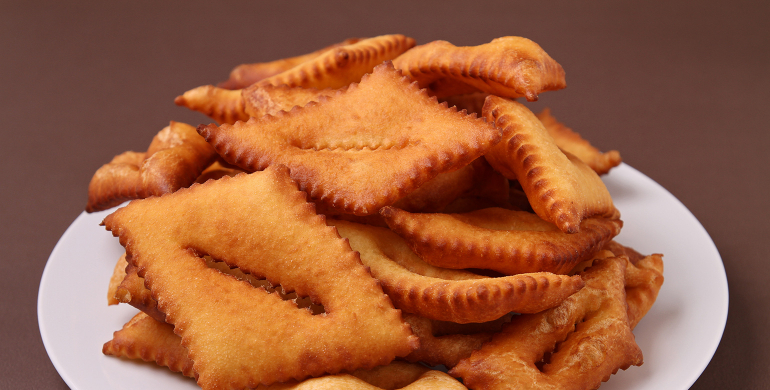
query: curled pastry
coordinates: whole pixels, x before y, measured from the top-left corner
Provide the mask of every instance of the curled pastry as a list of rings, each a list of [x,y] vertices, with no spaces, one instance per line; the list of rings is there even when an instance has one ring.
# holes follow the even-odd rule
[[[517,316],[480,349],[451,369],[449,374],[462,378],[465,384],[476,390],[507,389],[513,388],[528,389],[552,388],[557,389],[595,389],[619,369],[625,369],[633,365],[641,365],[643,361],[642,353],[635,341],[629,322],[626,309],[625,280],[626,259],[613,257],[599,260],[582,274],[586,284],[585,288],[564,301],[561,305],[540,313]]]
[[[245,88],[261,80],[289,70],[301,64],[312,60],[332,49],[337,47],[344,46],[356,43],[362,39],[356,38],[349,38],[342,42],[328,46],[310,53],[263,63],[255,63],[243,64],[236,67],[231,71],[228,80],[218,84],[217,87],[234,90]]]
[[[492,321],[511,312],[534,313],[553,307],[582,288],[583,283],[579,276],[558,275],[542,272],[492,278],[478,275],[464,271],[438,268],[424,262],[412,252],[400,237],[387,229],[348,222],[328,220],[338,229],[341,236],[348,239],[352,248],[360,253],[361,260],[378,280],[397,308],[431,319],[461,323]]]
[[[485,118],[503,131],[503,140],[492,148],[485,156],[491,165],[509,179],[517,179],[534,211],[543,219],[553,223],[561,230],[568,233],[578,233],[582,219],[594,216],[617,218],[619,214],[606,187],[594,170],[571,154],[562,152],[545,129],[542,123],[530,110],[520,103],[494,96],[488,96],[483,110]]]
[[[249,119],[249,115],[246,111],[245,103],[241,90],[230,90],[217,87],[210,85],[204,85],[187,91],[182,95],[176,97],[174,101],[175,104],[201,113],[210,117],[218,123],[234,123],[237,121],[244,121]]]
[[[312,200],[321,204],[324,209],[362,216],[376,214],[379,209],[402,198],[443,172],[458,170],[481,156],[500,140],[500,131],[482,119],[459,112],[438,103],[392,67],[388,62],[378,66],[360,82],[318,102],[280,112],[275,116],[268,115],[231,125],[201,125],[198,130],[226,161],[248,171],[258,171],[275,164],[286,165],[302,190],[306,191]]]
[[[535,101],[541,92],[566,88],[565,73],[561,66],[554,60],[538,45],[529,39],[514,36],[497,38],[486,44],[470,47],[457,47],[446,41],[436,41],[415,47],[398,57],[393,61],[395,67],[418,82],[421,87],[431,89],[434,95],[440,98],[477,92],[482,92],[510,98],[524,97],[530,101]]]
[[[507,275],[531,272],[548,272],[566,274],[577,264],[590,258],[602,248],[606,243],[621,231],[622,221],[603,218],[589,218],[582,221],[577,234],[565,234],[554,225],[529,212],[494,208],[488,208],[461,214],[425,213],[411,213],[394,207],[386,206],[379,211],[390,228],[406,240],[410,247],[425,261],[436,266],[457,269],[473,268],[494,270]]]
[[[138,199],[165,194],[191,185],[205,168],[214,161],[216,154],[213,148],[196,132],[194,127],[180,122],[173,122],[159,132],[153,139],[146,153],[126,152],[117,156],[109,163],[102,166],[96,171],[89,185],[86,212],[93,212],[107,209],[118,205],[127,200]]]

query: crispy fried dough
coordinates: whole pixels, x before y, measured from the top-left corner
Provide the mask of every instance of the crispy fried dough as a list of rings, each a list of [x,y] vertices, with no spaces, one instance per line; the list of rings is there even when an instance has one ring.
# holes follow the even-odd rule
[[[126,152],[117,156],[109,163],[102,166],[96,171],[89,184],[87,210],[88,213],[108,209],[129,200],[161,195],[191,185],[203,170],[212,163],[216,155],[214,149],[196,132],[194,127],[180,122],[173,122],[159,132],[153,139],[146,153]]]
[[[478,161],[486,161],[482,159],[476,159],[474,162],[454,171],[444,172],[431,179],[404,197],[395,202],[394,206],[410,211],[423,212],[433,212],[441,210],[461,195],[473,189],[477,181],[478,171]]]
[[[612,240],[606,244],[603,249],[608,250],[618,257],[623,256],[627,257],[634,265],[639,261],[645,257],[645,255],[643,255],[634,249],[623,245],[614,240]]]
[[[337,47],[349,45],[359,42],[362,39],[356,38],[349,38],[342,42],[331,45],[307,54],[297,56],[263,63],[257,63],[243,64],[236,67],[231,71],[228,80],[218,84],[217,87],[232,90],[245,88],[260,80],[283,72],[314,59],[332,49]]]
[[[568,273],[577,263],[589,259],[612,238],[621,232],[622,221],[602,218],[590,218],[582,221],[580,232],[575,234],[566,234],[552,224],[531,213],[497,208],[489,208],[461,214],[425,213],[412,213],[387,205],[379,211],[391,229],[405,239],[410,248],[428,263],[436,266],[455,269],[473,268],[494,270],[507,275],[532,272],[550,272],[560,274]]]
[[[244,171],[237,167],[232,166],[221,161],[216,161],[205,169],[196,180],[196,183],[203,183],[208,180],[216,180],[225,176],[234,176],[240,173],[244,173]]]
[[[348,373],[374,386],[385,389],[399,389],[408,385],[419,379],[419,377],[432,369],[422,364],[417,364],[396,360],[387,365],[379,366],[366,370],[356,370]]]
[[[646,314],[655,302],[661,287],[664,281],[663,271],[664,267],[662,258],[663,254],[654,254],[644,257],[636,262],[629,261],[626,270],[626,296],[628,307],[628,315],[632,330]]]
[[[332,96],[336,94],[338,90],[329,88],[320,90],[316,88],[290,87],[286,85],[275,86],[273,85],[261,85],[257,84],[243,89],[242,94],[245,106],[245,112],[251,117],[261,117],[265,115],[276,115],[281,111],[288,111],[295,106],[303,107],[311,102],[319,102],[323,96]]]
[[[443,373],[437,379],[434,373],[426,374],[433,371],[424,365],[395,361],[387,365],[366,370],[360,369],[348,373],[328,376],[323,379],[310,379],[304,382],[291,381],[267,386],[263,385],[257,386],[255,390],[280,390],[355,389],[364,390],[387,389],[444,389],[437,384],[445,385],[449,388],[464,389],[455,379]],[[173,326],[156,320],[144,313],[139,313],[120,330],[115,332],[112,339],[103,345],[103,354],[132,359],[140,359],[167,367],[172,371],[179,372],[188,377],[194,377],[193,362],[187,356],[187,350],[181,345],[181,338],[173,332]]]
[[[306,380],[295,387],[271,387],[264,390],[382,390],[382,388],[370,385],[364,381],[351,375],[341,374],[340,375],[328,376]],[[430,370],[423,374],[416,380],[410,384],[399,390],[468,390],[461,383],[444,372],[436,370]]]
[[[492,321],[510,312],[535,313],[557,305],[570,295],[581,289],[584,282],[577,276],[556,275],[549,273],[534,273],[496,278],[485,277],[462,271],[437,268],[421,261],[398,235],[386,229],[343,221],[328,220],[327,223],[337,227],[340,235],[348,239],[352,248],[360,253],[361,260],[378,280],[397,308],[431,319],[461,323]]]
[[[122,281],[118,286],[114,293],[114,298],[120,303],[126,303],[136,308],[152,317],[158,321],[165,322],[165,314],[158,309],[157,302],[153,297],[150,291],[145,286],[143,278],[138,275],[138,271],[136,266],[129,262],[124,272],[125,276]]]
[[[599,259],[613,257],[619,257],[627,260],[625,278],[625,286],[627,309],[630,325],[633,330],[651,308],[655,301],[664,281],[663,271],[664,267],[662,258],[663,254],[642,255],[632,248],[624,246],[612,240],[595,258]],[[581,272],[592,264],[596,259],[580,263],[572,272],[576,273]]]
[[[404,358],[411,362],[424,362],[432,366],[443,365],[449,368],[453,367],[462,359],[469,357],[472,351],[481,348],[482,344],[490,340],[493,334],[489,333],[459,334],[449,334],[441,336],[436,336],[434,332],[432,320],[416,315],[406,313],[403,318],[410,324],[413,332],[420,338],[420,347]]]
[[[495,197],[499,198],[508,187],[507,180],[503,176],[499,176],[505,183],[499,182],[497,177],[492,178],[492,170],[484,158],[477,158],[472,163],[454,171],[441,173],[402,198],[397,200],[393,205],[406,210],[418,212],[431,212],[440,211],[456,201],[460,196],[473,195]],[[328,209],[322,206],[318,208],[320,213],[337,219],[383,227],[388,227],[379,213],[365,216],[358,216]]]
[[[511,192],[509,180],[491,167],[484,157],[474,161],[473,165],[474,169],[474,183],[472,188],[464,193],[459,197],[438,211],[445,213],[458,213],[467,212],[492,207],[501,207],[509,209],[518,209],[510,201]],[[393,207],[398,207],[398,204],[394,204]]]
[[[116,293],[121,283],[126,276],[126,268],[128,264],[125,257],[125,253],[123,253],[116,263],[116,266],[114,267],[113,274],[110,278],[107,295],[107,299],[108,305],[116,305],[121,302],[116,297]]]
[[[436,41],[415,47],[393,60],[394,66],[415,80],[424,88],[429,87],[437,97],[443,97],[473,93],[479,91],[509,98],[525,97],[528,101],[535,101],[541,92],[566,88],[565,73],[561,66],[548,55],[540,46],[528,39],[519,37],[502,37],[493,40],[489,43],[471,47],[457,47],[446,41]]]
[[[264,79],[256,83],[260,85],[281,85],[285,84],[292,87],[315,88],[319,89],[332,88],[340,88],[359,81],[366,74],[371,72],[375,66],[395,58],[415,45],[414,39],[398,34],[393,34],[364,39],[352,44],[335,47],[314,58],[286,71]]]
[[[481,119],[460,113],[437,103],[386,63],[377,67],[358,84],[353,84],[344,92],[301,108],[230,125],[199,126],[198,130],[228,162],[250,171],[260,170],[272,164],[283,164],[289,167],[293,177],[315,202],[324,204],[324,208],[357,215],[373,215],[383,206],[391,204],[441,173],[456,170],[472,162],[499,141],[501,132]]]
[[[205,114],[219,123],[233,123],[248,120],[249,116],[246,111],[245,103],[241,90],[230,90],[216,87],[212,85],[204,85],[187,91],[182,95],[175,97],[174,104]]]
[[[119,261],[112,279],[121,278],[113,288],[112,282],[108,294],[109,304],[126,303],[144,312],[159,321],[165,322],[165,315],[157,307],[157,303],[145,286],[143,277],[138,276],[138,269],[132,264],[125,265],[125,254]],[[230,268],[225,262],[216,262],[208,256],[203,256],[208,267],[247,282],[255,287],[264,289],[271,294],[275,293],[285,300],[291,300],[300,308],[306,308],[314,314],[324,313],[324,306],[313,303],[308,297],[298,297],[295,292],[285,292],[280,286],[276,289],[266,280],[257,278],[252,275],[246,274],[237,268]],[[122,269],[117,269],[122,265]]]
[[[602,175],[607,173],[614,167],[618,166],[622,161],[619,151],[613,150],[603,153],[593,146],[576,132],[562,123],[558,121],[551,115],[550,110],[546,108],[541,112],[537,116],[550,136],[553,138],[557,146],[562,150],[575,156],[592,168],[597,174]]]
[[[500,331],[503,324],[509,322],[516,313],[508,313],[508,314],[495,320],[479,323],[469,323],[463,324],[445,321],[431,320],[431,328],[434,336],[441,336],[455,334],[459,334],[468,335],[482,333],[494,333]]]
[[[617,218],[619,213],[613,204],[608,190],[597,174],[587,165],[571,154],[562,152],[537,118],[527,107],[514,101],[494,96],[488,96],[483,110],[485,118],[503,131],[503,140],[491,149],[485,156],[491,165],[509,179],[517,179],[526,195],[534,211],[543,219],[553,223],[561,230],[568,233],[578,233],[582,219],[594,216]]]
[[[446,102],[450,107],[453,106],[460,110],[466,110],[468,114],[474,113],[481,117],[482,113],[482,110],[485,99],[490,94],[483,92],[477,92],[468,94],[447,96],[439,99],[440,102]]]
[[[362,77],[384,61],[391,60],[415,45],[414,39],[399,35],[384,35],[358,41],[345,45],[334,46],[319,55],[309,57],[292,68],[255,82],[249,90],[220,88],[212,85],[206,85],[189,90],[175,99],[175,104],[203,113],[221,124],[232,124],[238,121],[247,121],[250,115],[261,116],[268,112],[259,107],[261,102],[252,96],[261,86],[284,86],[323,90],[329,88],[333,89],[345,87],[351,83],[360,81]],[[315,99],[303,102],[301,106]],[[281,104],[292,104],[285,101]],[[293,94],[301,93],[293,90]],[[298,95],[294,99],[301,99]]]
[[[187,351],[181,344],[181,339],[173,331],[173,326],[161,321],[156,320],[145,313],[140,312],[124,325],[122,329],[114,332],[113,339],[104,344],[102,350],[103,354],[132,359],[141,359],[148,362],[154,362],[158,365],[168,367],[171,371],[179,372],[188,377],[193,377],[193,363],[187,356]]]
[[[509,180],[491,167],[484,157],[474,161],[475,182],[473,188],[464,194],[464,196],[476,197],[489,200],[499,205],[505,205],[509,204],[510,192],[510,185]]]
[[[289,176],[286,167],[272,166],[265,171],[212,181],[160,197],[135,201],[105,218],[104,225],[118,237],[128,253],[127,259],[137,267],[168,323],[173,324],[192,360],[198,383],[204,390],[229,386],[240,388],[380,365],[407,354],[417,347],[417,340],[375,280],[361,263],[359,257],[333,228],[327,226]],[[308,310],[298,310],[296,305],[206,266],[201,254],[207,254],[252,275],[266,277],[271,284],[289,288],[322,304],[327,312],[322,315],[312,315]]]
[[[463,360],[450,371],[451,375],[461,377],[466,385],[476,390],[501,389],[595,389],[619,369],[642,364],[642,353],[635,341],[629,325],[625,302],[624,277],[627,259],[619,258],[602,259],[582,274],[586,284],[584,289],[570,297],[557,307],[540,313],[516,317],[479,350],[472,353],[470,358]]]

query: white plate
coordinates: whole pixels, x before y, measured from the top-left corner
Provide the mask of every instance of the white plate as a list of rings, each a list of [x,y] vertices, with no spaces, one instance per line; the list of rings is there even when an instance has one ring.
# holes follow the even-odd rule
[[[643,253],[664,253],[665,281],[655,305],[635,329],[636,339],[644,354],[644,365],[617,373],[601,389],[688,389],[703,371],[714,354],[723,333],[728,311],[728,292],[726,276],[718,251],[707,233],[694,216],[673,196],[658,184],[628,165],[623,164],[604,178],[624,221],[624,227],[618,241]],[[102,344],[112,338],[112,332],[120,329],[137,311],[128,305],[106,306],[107,285],[115,264],[123,250],[116,239],[99,224],[109,211],[91,214],[81,214],[63,235],[51,254],[42,277],[38,300],[38,319],[43,342],[54,365],[66,383],[74,390],[135,389],[158,388],[177,390],[198,388],[194,381],[155,365],[104,356],[101,352]]]

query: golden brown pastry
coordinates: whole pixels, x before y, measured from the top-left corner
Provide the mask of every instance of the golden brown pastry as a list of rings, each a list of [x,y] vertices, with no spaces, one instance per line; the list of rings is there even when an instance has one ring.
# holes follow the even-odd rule
[[[516,179],[526,194],[533,210],[543,219],[553,223],[561,230],[568,233],[577,233],[580,229],[580,224],[583,219],[595,216],[617,218],[619,214],[606,187],[597,174],[587,165],[571,154],[562,152],[545,129],[542,123],[530,110],[520,103],[494,96],[488,96],[483,110],[485,118],[503,131],[503,140],[492,148],[485,157],[493,167],[509,179]]]
[[[173,122],[159,132],[153,139],[146,153],[126,152],[117,156],[109,163],[99,168],[95,173],[89,185],[86,212],[92,212],[103,210],[116,206],[127,200],[145,198],[175,191],[192,184],[204,169],[214,161],[216,154],[213,148],[196,132],[194,127],[180,122]]]
[[[545,91],[556,90],[566,87],[565,74],[561,66],[554,60],[538,45],[529,39],[511,36],[497,38],[486,44],[470,47],[457,47],[446,41],[436,41],[415,47],[393,60],[394,66],[418,82],[421,88],[430,88],[435,96],[441,98],[478,92],[513,98],[524,97],[531,102],[537,100],[539,94]]]
[[[343,221],[328,220],[339,230],[341,236],[349,240],[351,247],[360,253],[361,259],[381,285],[396,307],[406,312],[416,314],[430,319],[463,323],[492,321],[512,312],[535,313],[555,306],[582,288],[583,283],[579,276],[557,275],[545,272],[522,274],[495,278],[478,275],[470,272],[435,267],[421,261],[398,235],[386,229]]]
[[[466,385],[476,390],[503,389],[559,389],[574,390],[595,389],[619,369],[642,364],[643,357],[631,331],[626,309],[625,282],[626,259],[613,257],[599,260],[582,274],[586,287],[556,307],[541,313],[517,316],[479,350],[450,370],[450,374],[462,378]]]
[[[403,238],[419,257],[434,266],[456,269],[472,268],[493,270],[508,275],[532,272],[549,272],[566,275],[575,265],[592,257],[611,239],[621,232],[622,221],[603,218],[590,218],[583,220],[578,233],[568,234],[561,231],[554,225],[529,212],[494,208],[487,208],[461,214],[423,213],[411,213],[387,205],[380,212],[388,226]]]
[[[328,46],[310,53],[263,63],[257,63],[243,64],[236,67],[231,71],[228,80],[218,84],[216,87],[233,90],[245,88],[261,80],[289,70],[301,64],[312,60],[332,49],[337,47],[350,45],[356,43],[362,39],[357,38],[349,38],[342,42]]]
[[[198,383],[204,390],[230,386],[241,388],[380,365],[411,352],[417,345],[417,340],[375,280],[361,263],[359,257],[333,228],[327,226],[289,176],[286,167],[272,166],[264,171],[211,181],[159,197],[135,201],[104,218],[104,225],[115,234],[126,249],[128,261],[136,267],[168,323],[172,324],[192,360]],[[265,290],[206,266],[204,253],[248,274],[266,278],[271,284],[307,297],[324,306],[325,314],[316,315]]]
[[[360,82],[334,96],[272,116],[265,116],[230,125],[202,125],[197,129],[225,160],[248,171],[257,171],[275,163],[288,166],[292,176],[315,203],[321,203],[325,209],[357,215],[369,215],[405,196],[440,173],[456,170],[472,162],[500,140],[500,131],[482,120],[448,108],[418,89],[388,64],[382,64]]]

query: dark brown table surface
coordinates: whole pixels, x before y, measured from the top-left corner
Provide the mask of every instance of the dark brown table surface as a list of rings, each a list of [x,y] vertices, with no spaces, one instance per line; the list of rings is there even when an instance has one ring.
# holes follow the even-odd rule
[[[654,179],[682,201],[703,224],[721,253],[729,283],[729,314],[721,345],[693,389],[764,389],[770,387],[770,270],[767,240],[770,184],[770,27],[770,3],[755,1],[656,1],[644,2],[526,2],[520,1],[428,2],[261,2],[145,1],[118,2],[0,1],[0,118],[2,137],[0,201],[1,278],[0,298],[0,389],[67,389],[48,358],[39,333],[36,310],[39,282],[49,255],[63,232],[84,208],[88,183],[97,168],[125,150],[145,150],[152,136],[171,120],[194,124],[211,122],[204,116],[173,105],[174,97],[190,88],[223,80],[234,65],[247,62],[261,62],[305,53],[346,38],[402,33],[424,43],[441,38],[457,45],[479,45],[499,36],[520,35],[536,41],[567,70],[568,88],[543,94],[536,107],[551,107],[556,116],[604,150],[619,149],[625,162]]]

